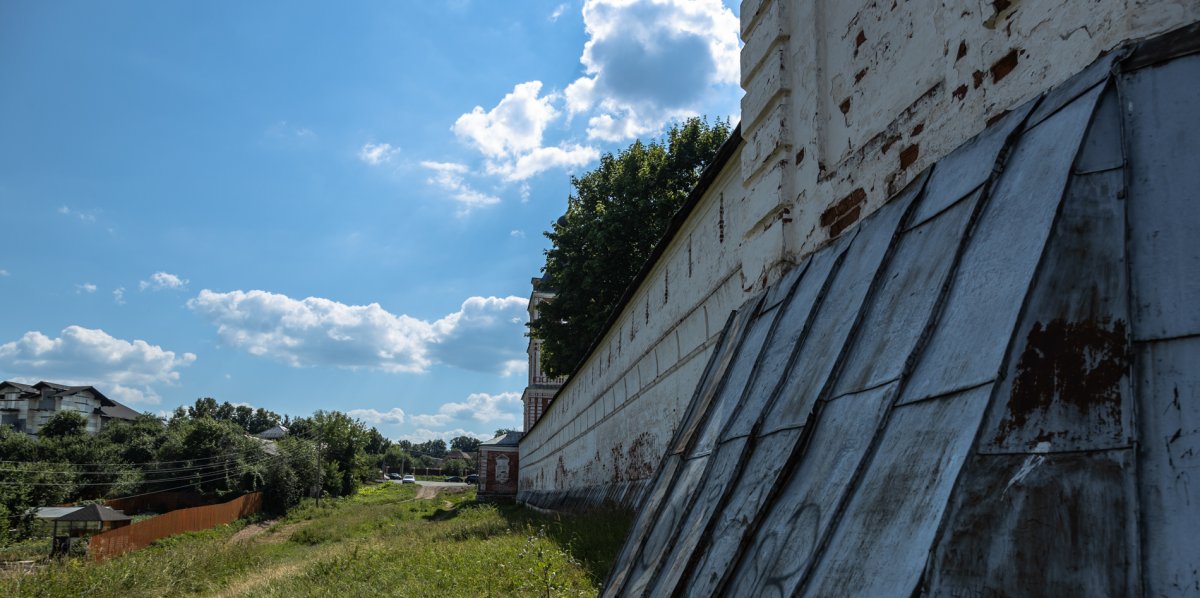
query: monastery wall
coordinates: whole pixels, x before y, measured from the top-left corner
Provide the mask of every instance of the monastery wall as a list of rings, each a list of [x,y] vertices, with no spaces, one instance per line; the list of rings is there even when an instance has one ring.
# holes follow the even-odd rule
[[[1070,77],[1123,41],[1145,37],[1200,20],[1200,0],[1098,0],[1085,2],[1002,0],[949,3],[932,0],[745,0],[742,4],[742,142],[692,210],[605,337],[521,443],[520,499],[546,507],[610,500],[630,504],[662,458],[731,309],[779,278],[790,266],[875,211],[918,174],[1016,106]]]

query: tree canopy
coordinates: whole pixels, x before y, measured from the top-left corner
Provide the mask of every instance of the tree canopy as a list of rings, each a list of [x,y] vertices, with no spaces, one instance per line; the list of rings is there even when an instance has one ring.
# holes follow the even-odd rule
[[[580,362],[618,304],[626,287],[636,278],[676,212],[698,182],[701,172],[713,159],[731,131],[727,121],[692,118],[672,126],[662,138],[648,142],[638,141],[616,154],[605,153],[596,169],[570,180],[575,192],[569,197],[567,211],[545,235],[553,244],[547,251],[542,283],[557,293],[555,297],[541,306],[539,319],[530,324],[530,334],[543,341],[541,365],[549,376],[569,374]]]

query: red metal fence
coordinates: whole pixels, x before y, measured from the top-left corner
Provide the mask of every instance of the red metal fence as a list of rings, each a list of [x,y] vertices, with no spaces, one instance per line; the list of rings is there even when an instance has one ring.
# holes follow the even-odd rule
[[[260,511],[262,507],[262,493],[257,492],[245,495],[225,503],[177,510],[130,525],[94,535],[90,539],[88,552],[92,559],[101,560],[145,547],[155,540],[183,532],[201,530],[228,523]]]

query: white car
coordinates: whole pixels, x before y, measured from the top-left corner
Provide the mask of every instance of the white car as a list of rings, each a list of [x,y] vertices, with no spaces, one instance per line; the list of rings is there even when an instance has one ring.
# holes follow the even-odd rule
[[[416,483],[415,477],[411,474],[406,474],[408,475],[404,475],[401,481],[403,484]]]

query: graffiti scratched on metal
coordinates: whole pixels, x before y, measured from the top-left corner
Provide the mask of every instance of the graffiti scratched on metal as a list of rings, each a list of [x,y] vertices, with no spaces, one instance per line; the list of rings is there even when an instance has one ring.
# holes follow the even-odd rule
[[[937,165],[923,184],[907,190],[849,234],[818,252],[730,321],[672,446],[655,478],[603,594],[694,596],[726,595],[847,596],[1190,595],[1200,591],[1200,382],[1200,195],[1200,57],[1153,60],[1138,53],[1141,71],[1122,72],[1125,51],[1116,51],[1072,81],[1015,111]]]

